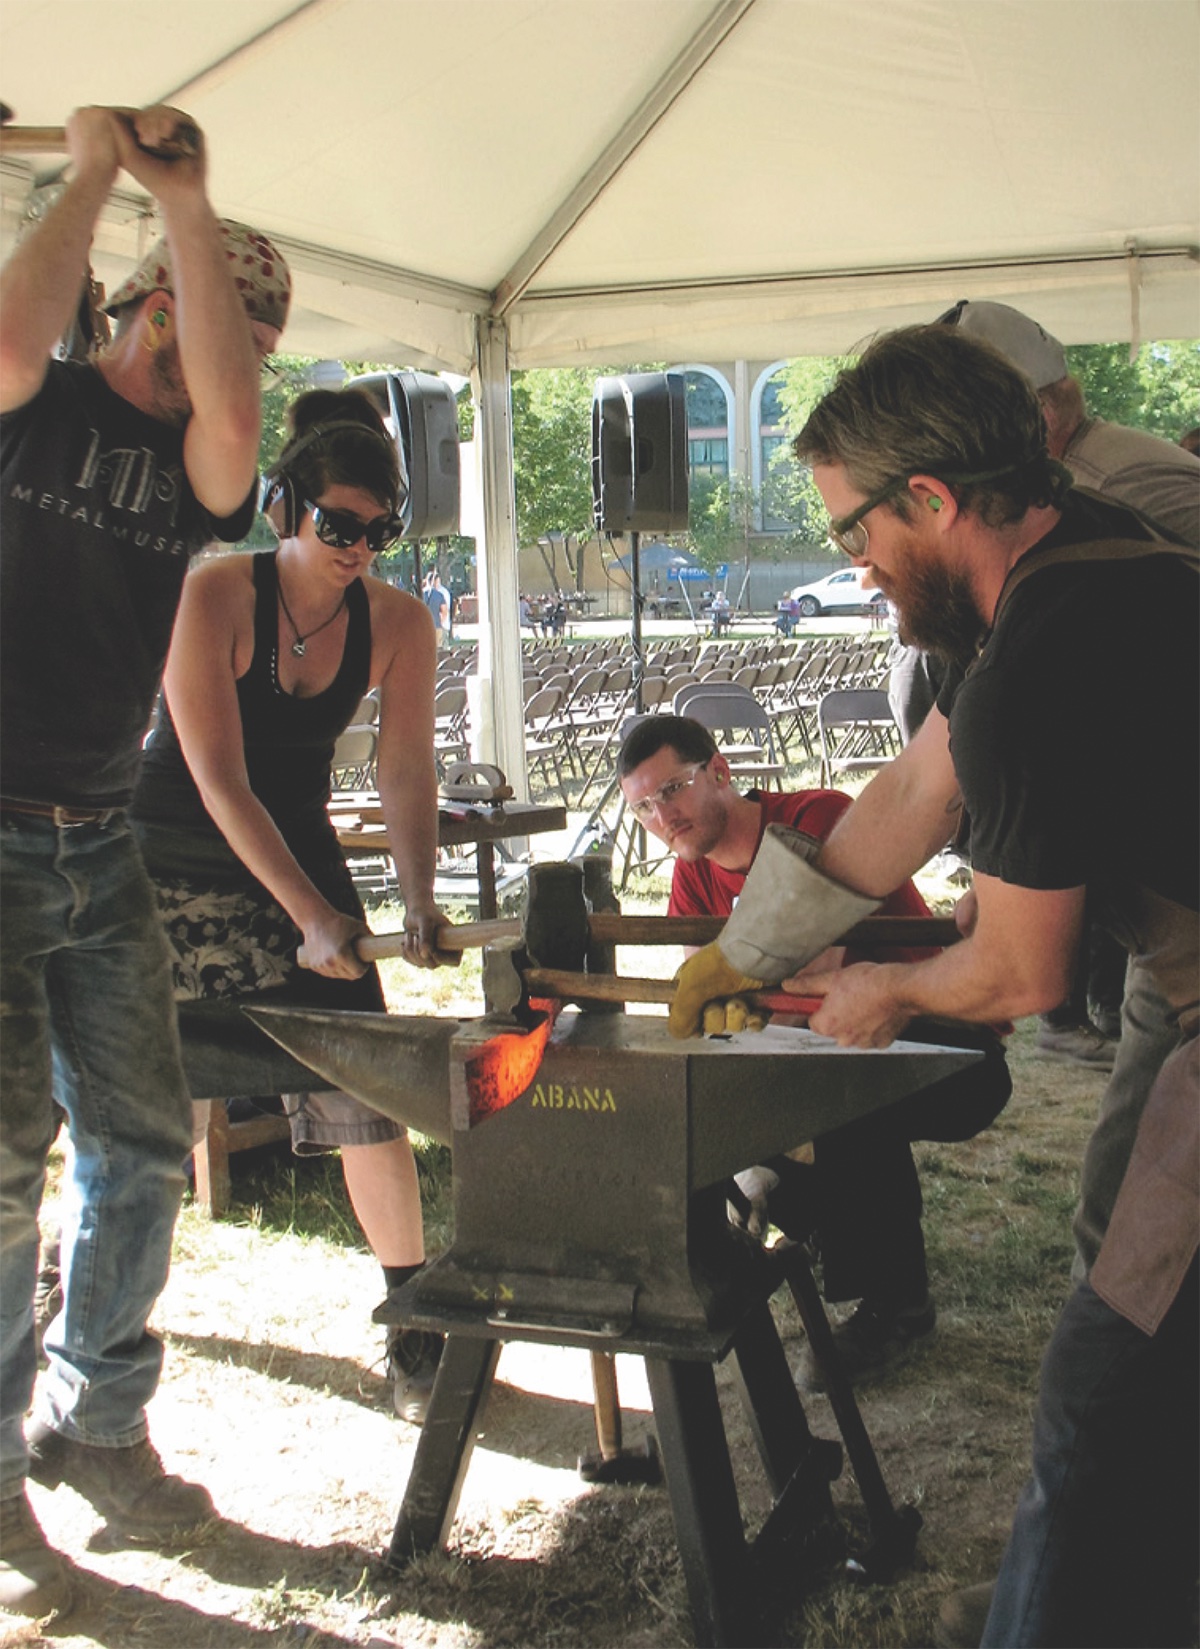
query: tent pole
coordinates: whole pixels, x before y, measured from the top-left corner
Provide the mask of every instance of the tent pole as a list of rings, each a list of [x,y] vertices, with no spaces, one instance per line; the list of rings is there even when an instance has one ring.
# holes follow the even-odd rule
[[[644,709],[643,694],[644,667],[642,637],[642,611],[643,601],[640,579],[640,534],[635,531],[630,533],[630,563],[632,590],[632,607],[631,638],[633,658],[634,706],[636,715],[641,715]]]
[[[518,800],[529,800],[522,692],[512,428],[507,323],[480,316],[476,322],[476,357],[473,384],[478,410],[478,433],[476,445],[484,534],[477,546],[478,566],[484,577],[477,582],[480,601],[478,680],[480,697],[477,729],[480,758],[501,767]]]

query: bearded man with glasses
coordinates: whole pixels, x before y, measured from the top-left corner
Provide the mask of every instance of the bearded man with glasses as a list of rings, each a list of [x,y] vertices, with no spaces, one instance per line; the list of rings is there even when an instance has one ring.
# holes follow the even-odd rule
[[[1000,1039],[982,1028],[966,1035],[988,1055],[984,1062],[814,1142],[797,1154],[746,1169],[737,1179],[751,1206],[746,1227],[759,1238],[771,1222],[797,1241],[813,1241],[821,1254],[823,1291],[828,1302],[859,1301],[856,1311],[832,1330],[846,1372],[857,1385],[883,1378],[931,1343],[937,1312],[929,1291],[922,1226],[922,1196],[911,1149],[913,1140],[963,1140],[989,1126],[1009,1098],[1011,1084]],[[730,916],[770,828],[786,827],[822,841],[851,804],[848,797],[832,790],[739,793],[708,729],[688,717],[662,714],[644,717],[628,732],[618,756],[617,774],[632,815],[676,854],[668,914]],[[908,881],[892,893],[882,907],[889,916],[926,916],[928,908]],[[821,1370],[806,1344],[795,1375],[803,1390],[824,1390]],[[831,968],[863,959],[864,954],[840,947],[825,958]],[[912,960],[934,952],[915,950],[891,952]]]
[[[969,937],[932,961],[800,972],[795,987],[825,997],[810,1024],[848,1046],[886,1047],[919,1012],[984,1022],[1042,1012],[1063,1000],[1070,987],[1090,897],[1170,1005],[1180,1038],[1155,1080],[1091,1270],[1067,1300],[1042,1367],[1032,1466],[982,1632],[984,1645],[1166,1645],[1192,1642],[1198,1493],[1200,1160],[1200,890],[1198,886],[1200,699],[1196,550],[1164,540],[1141,515],[1071,484],[1071,474],[1052,458],[1034,385],[992,347],[945,325],[908,328],[877,339],[816,407],[795,443],[842,535],[858,532],[850,548],[896,605],[912,643],[941,651],[951,666],[937,705],[904,751],[868,785],[815,858],[776,868],[775,906],[787,909],[787,887],[812,876],[842,895],[883,896],[947,843],[964,808],[970,818],[974,883]],[[742,987],[750,947],[734,916],[716,945],[684,964],[675,1029],[691,1030],[696,997]],[[778,967],[807,963],[830,937],[789,917],[789,933],[756,934],[758,954],[773,948]],[[1102,1166],[1089,1146],[1083,1169],[1083,1197]]]

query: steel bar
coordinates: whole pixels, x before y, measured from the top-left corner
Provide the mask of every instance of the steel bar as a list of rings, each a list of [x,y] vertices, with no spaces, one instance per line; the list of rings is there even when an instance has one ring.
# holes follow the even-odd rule
[[[895,1509],[864,1423],[850,1381],[842,1365],[825,1311],[803,1250],[797,1245],[785,1257],[785,1275],[823,1379],[870,1522],[873,1550],[889,1555],[893,1563],[908,1560],[922,1520],[913,1508]]]
[[[841,1471],[840,1459],[818,1449],[766,1300],[762,1301],[747,1317],[734,1340],[733,1376],[741,1395],[747,1420],[775,1500],[779,1498],[802,1466],[806,1467],[805,1479],[811,1516],[827,1517],[833,1512],[829,1484]]]

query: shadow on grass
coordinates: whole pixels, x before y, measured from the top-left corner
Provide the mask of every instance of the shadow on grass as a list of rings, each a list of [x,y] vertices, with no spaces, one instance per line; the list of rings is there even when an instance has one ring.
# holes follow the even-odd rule
[[[275,1619],[261,1626],[229,1618],[228,1614],[213,1614],[139,1586],[117,1583],[79,1565],[72,1565],[74,1601],[69,1613],[45,1628],[47,1638],[33,1641],[50,1643],[57,1637],[83,1637],[108,1649],[132,1649],[135,1644],[157,1649],[181,1642],[192,1649],[278,1649],[282,1642],[304,1643],[308,1636],[295,1636]],[[252,1577],[245,1583],[265,1588],[275,1586],[282,1574],[300,1558],[321,1558],[340,1549],[348,1553],[352,1548],[311,1549],[268,1540],[234,1524],[229,1533],[253,1560]],[[362,1640],[323,1630],[313,1638],[325,1649],[360,1649]],[[364,1565],[362,1554],[355,1554],[354,1576],[361,1576]],[[183,1561],[195,1562],[194,1553]]]
[[[551,1468],[575,1470],[580,1455],[596,1450],[593,1404],[528,1392],[499,1377],[494,1383],[480,1429],[482,1445],[490,1450]],[[268,1343],[170,1331],[170,1342],[188,1355],[244,1369],[286,1385],[335,1395],[373,1412],[390,1411],[390,1396],[382,1373],[364,1368],[355,1361]],[[651,1426],[644,1413],[624,1411],[625,1444],[633,1446]],[[397,1419],[401,1441],[415,1445],[418,1430]]]

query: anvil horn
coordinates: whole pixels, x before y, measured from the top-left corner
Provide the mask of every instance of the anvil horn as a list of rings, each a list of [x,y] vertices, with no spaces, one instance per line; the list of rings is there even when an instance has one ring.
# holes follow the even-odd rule
[[[265,1033],[328,1082],[393,1119],[449,1146],[452,1137],[449,1071],[449,1044],[461,1028],[459,1020],[433,1017],[257,1006],[243,1010]]]

